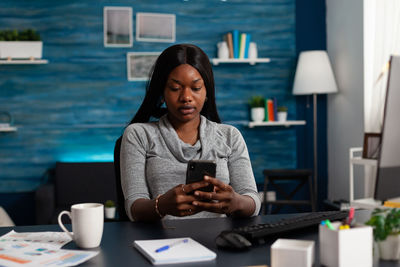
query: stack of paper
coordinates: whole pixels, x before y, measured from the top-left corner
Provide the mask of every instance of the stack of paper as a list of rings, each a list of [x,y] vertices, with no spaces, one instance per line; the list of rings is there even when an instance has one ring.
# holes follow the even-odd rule
[[[196,241],[190,238],[176,238],[174,239],[168,239],[146,240],[136,240],[133,244],[143,255],[149,259],[151,263],[155,265],[164,264],[171,264],[193,262],[204,261],[208,261],[212,260],[216,258],[216,254]]]
[[[400,198],[394,198],[392,199],[388,199],[388,200],[384,202],[384,206],[386,207],[395,208],[400,208]]]
[[[69,250],[59,248],[72,240],[65,232],[43,232],[19,233],[11,230],[9,233],[0,237],[0,266],[6,266],[10,267],[17,266],[56,266],[60,267],[67,266],[74,266],[86,261],[91,258],[97,255],[99,251]]]

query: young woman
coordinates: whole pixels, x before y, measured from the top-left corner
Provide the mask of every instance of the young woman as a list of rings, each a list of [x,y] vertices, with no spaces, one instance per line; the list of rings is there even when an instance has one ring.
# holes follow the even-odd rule
[[[155,64],[144,100],[139,109],[124,133],[120,152],[121,182],[124,195],[126,212],[132,221],[153,221],[162,218],[172,219],[180,217],[200,218],[226,216],[250,216],[259,214],[260,203],[246,145],[239,131],[232,126],[221,124],[216,107],[214,81],[211,64],[206,54],[196,46],[188,44],[178,44],[168,48],[160,55]],[[185,185],[187,164],[190,159],[214,160],[217,164],[216,178],[205,176],[204,181]],[[196,190],[210,184],[214,186],[214,192],[205,192]]]

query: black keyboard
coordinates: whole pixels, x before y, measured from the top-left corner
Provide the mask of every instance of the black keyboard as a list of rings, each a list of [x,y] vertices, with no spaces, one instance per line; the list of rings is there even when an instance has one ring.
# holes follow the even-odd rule
[[[275,222],[252,225],[231,229],[233,230],[224,231],[219,235],[225,235],[230,232],[239,234],[244,237],[254,245],[264,243],[264,239],[269,236],[283,233],[320,224],[322,220],[328,220],[332,221],[341,220],[348,216],[348,211],[325,211],[323,212],[319,212],[309,213],[305,215],[297,216],[290,218],[286,218]]]

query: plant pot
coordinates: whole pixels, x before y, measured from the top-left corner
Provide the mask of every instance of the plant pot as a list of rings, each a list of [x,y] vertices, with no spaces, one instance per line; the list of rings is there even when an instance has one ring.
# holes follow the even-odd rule
[[[38,59],[42,58],[42,48],[43,44],[42,41],[0,41],[0,58],[25,59],[29,59],[34,58]]]
[[[399,260],[400,258],[400,235],[390,235],[383,241],[378,242],[379,252],[380,258],[384,260]]]
[[[255,108],[251,108],[251,120],[255,122],[262,122],[264,120],[265,116],[265,109],[262,107],[257,107]]]
[[[105,218],[109,219],[113,219],[115,218],[116,208],[117,207],[105,207]]]
[[[287,112],[285,111],[279,111],[281,112],[277,112],[277,117],[278,121],[279,121],[283,122],[287,120]]]

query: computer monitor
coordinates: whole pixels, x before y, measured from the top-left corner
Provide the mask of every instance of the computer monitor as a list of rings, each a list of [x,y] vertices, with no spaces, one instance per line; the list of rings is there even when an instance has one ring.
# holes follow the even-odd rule
[[[382,129],[381,148],[380,155],[378,159],[378,166],[375,190],[375,199],[384,201],[390,198],[400,197],[400,56],[392,56],[391,59],[387,85],[386,99],[385,103],[383,125]]]

